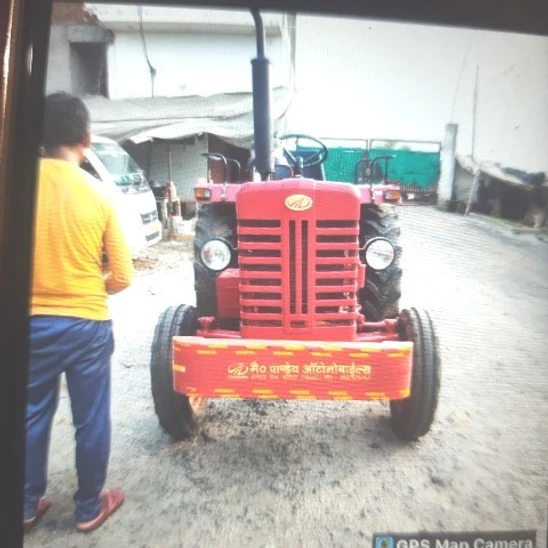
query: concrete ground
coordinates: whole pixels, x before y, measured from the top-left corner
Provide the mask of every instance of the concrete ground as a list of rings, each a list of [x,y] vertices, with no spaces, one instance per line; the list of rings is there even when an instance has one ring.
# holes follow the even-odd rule
[[[408,444],[396,440],[389,427],[387,405],[377,402],[289,402],[211,401],[202,434],[191,442],[173,443],[158,425],[150,395],[149,362],[150,342],[158,314],[168,305],[194,302],[190,248],[187,242],[164,242],[145,253],[134,286],[111,300],[117,343],[113,371],[113,439],[109,484],[125,487],[127,502],[100,530],[85,536],[74,532],[72,497],[75,487],[73,432],[66,391],[62,395],[52,437],[48,494],[55,503],[43,522],[24,539],[27,548],[120,548],[355,547],[370,546],[373,533],[392,532],[537,529],[538,546],[545,548],[548,492],[548,361],[545,356],[548,319],[548,244],[531,235],[514,235],[480,218],[457,216],[429,207],[401,207],[404,278],[402,305],[428,308],[434,320],[441,344],[443,375],[439,411],[432,431],[419,442]]]

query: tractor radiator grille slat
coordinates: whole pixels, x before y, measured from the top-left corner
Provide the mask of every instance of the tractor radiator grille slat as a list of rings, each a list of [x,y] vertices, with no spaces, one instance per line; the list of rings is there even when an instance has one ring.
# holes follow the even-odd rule
[[[353,221],[318,221],[316,225],[317,229],[316,238],[316,285],[321,290],[316,293],[316,305],[315,312],[318,318],[317,326],[353,326],[357,316],[356,302],[358,269],[357,265],[358,251],[358,224]]]
[[[282,327],[282,247],[282,235],[281,222],[277,220],[269,220],[239,219],[238,224],[240,279],[240,301],[242,325],[266,328],[278,328]]]
[[[292,315],[296,313],[296,239],[296,225],[295,221],[290,221],[289,226],[289,272],[290,280],[289,278],[290,290],[290,311]]]
[[[316,288],[314,313],[316,318],[316,327],[354,326],[357,318],[358,238],[359,229],[358,222],[350,220],[335,221],[331,220],[320,220],[316,222],[315,255],[315,284]]]
[[[302,237],[302,314],[308,314],[308,221],[302,221],[301,233]]]
[[[310,332],[318,328],[355,327],[358,315],[357,307],[358,255],[358,243],[359,225],[358,220],[317,220],[303,216],[298,220],[281,221],[269,219],[240,219],[238,223],[238,240],[240,275],[240,298],[242,327],[279,327],[290,336],[299,332]]]

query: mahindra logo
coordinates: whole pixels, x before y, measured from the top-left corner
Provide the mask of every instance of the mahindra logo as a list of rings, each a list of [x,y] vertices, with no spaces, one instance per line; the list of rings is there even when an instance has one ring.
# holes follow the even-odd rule
[[[242,363],[238,363],[228,367],[228,370],[229,376],[236,377],[247,377],[248,372],[249,368],[246,364]]]
[[[285,199],[285,204],[290,210],[297,211],[304,211],[310,208],[313,204],[313,200],[308,196],[300,194],[296,194],[290,196]]]

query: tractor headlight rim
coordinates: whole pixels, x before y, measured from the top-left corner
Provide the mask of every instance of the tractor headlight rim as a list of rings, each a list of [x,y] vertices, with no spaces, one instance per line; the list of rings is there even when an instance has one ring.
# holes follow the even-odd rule
[[[365,261],[368,267],[376,271],[382,271],[388,269],[394,262],[396,254],[394,246],[388,239],[381,237],[377,237],[368,241],[364,249]]]
[[[200,253],[200,257],[203,264],[210,270],[214,272],[220,272],[226,269],[229,265],[232,259],[232,249],[229,243],[220,238],[212,238],[203,245]]]

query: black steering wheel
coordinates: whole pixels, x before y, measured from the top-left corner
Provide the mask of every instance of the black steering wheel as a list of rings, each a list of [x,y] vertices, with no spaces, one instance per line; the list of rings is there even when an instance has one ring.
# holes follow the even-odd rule
[[[286,147],[282,145],[283,150],[293,167],[298,168],[310,167],[319,165],[325,162],[328,156],[328,148],[323,142],[316,138],[305,134],[288,134],[278,137],[278,141],[283,142],[294,138],[297,142],[300,139],[304,139],[312,141],[318,144],[320,148],[317,152],[306,158],[300,157],[301,163],[299,161]]]

